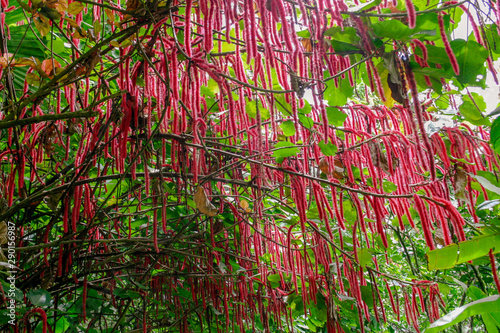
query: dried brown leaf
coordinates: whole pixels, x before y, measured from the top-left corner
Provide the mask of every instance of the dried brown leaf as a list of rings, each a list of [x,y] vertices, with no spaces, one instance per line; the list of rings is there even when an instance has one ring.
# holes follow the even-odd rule
[[[249,208],[249,204],[248,201],[247,201],[243,199],[241,201],[240,199],[239,205],[241,208],[245,210]]]
[[[329,165],[326,159],[324,158],[322,159],[321,159],[318,165],[318,166],[321,171],[322,172],[327,175],[330,175],[329,166]]]
[[[439,229],[436,229],[434,236],[435,243],[442,246],[445,246],[444,233],[442,229],[441,228],[437,228]]]
[[[467,201],[467,198],[465,192],[468,178],[467,177],[467,173],[465,170],[461,168],[457,168],[454,177],[455,194],[456,198],[463,201]]]
[[[211,217],[215,216],[218,214],[218,210],[208,199],[203,188],[204,187],[198,186],[196,193],[194,195],[194,200],[196,204],[197,209],[204,214]]]
[[[3,220],[0,224],[0,245],[7,243],[7,225]]]
[[[387,154],[386,152],[383,152],[381,146],[379,142],[375,140],[371,140],[368,144],[370,150],[370,154],[374,165],[382,169],[386,174],[392,174],[389,166]],[[393,169],[399,166],[399,160],[391,152],[392,165]]]
[[[338,179],[344,179],[345,177],[345,173],[344,175],[345,170],[345,166],[342,162],[338,157],[335,157],[334,160],[334,169],[332,173],[331,174],[332,177]]]
[[[0,263],[3,263],[0,266],[0,271],[2,271],[7,270],[8,264],[8,260],[4,254],[2,249],[0,249]]]

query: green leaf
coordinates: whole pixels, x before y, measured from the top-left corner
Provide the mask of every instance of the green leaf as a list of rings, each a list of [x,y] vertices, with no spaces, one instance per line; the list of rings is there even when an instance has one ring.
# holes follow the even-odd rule
[[[428,270],[435,270],[446,269],[454,267],[455,265],[470,261],[487,255],[490,249],[494,249],[494,254],[500,250],[500,234],[494,234],[492,235],[483,235],[475,237],[471,240],[460,242],[457,244],[452,244],[443,248],[428,251],[426,255],[428,260]]]
[[[383,185],[384,192],[389,193],[391,193],[397,190],[397,185],[389,181],[384,179],[382,187]]]
[[[446,269],[454,267],[456,263],[458,256],[458,251],[459,247],[455,243],[440,249],[431,250],[427,252],[428,268],[429,270]]]
[[[368,285],[364,286],[360,286],[362,297],[363,301],[367,304],[369,308],[373,308],[374,304],[373,296],[372,287]]]
[[[305,128],[310,129],[314,126],[314,121],[313,119],[302,114],[298,114],[299,121]]]
[[[456,309],[437,320],[430,325],[425,331],[425,333],[433,333],[440,332],[447,328],[456,324],[472,316],[477,315],[483,315],[492,313],[496,313],[500,312],[500,295],[494,295],[467,304]]]
[[[465,119],[467,121],[475,125],[479,126],[484,125],[488,126],[491,125],[490,121],[483,116],[480,110],[470,101],[464,101],[460,107],[459,108],[460,113]]]
[[[299,152],[299,148],[295,147],[296,146],[292,143],[284,141],[280,141],[282,142],[278,142],[275,146],[275,148],[283,148],[274,151],[272,156],[276,158],[280,158],[294,156]],[[290,147],[291,148],[286,148],[286,147]]]
[[[207,83],[207,84],[202,86],[200,89],[201,93],[206,96],[213,98],[216,96],[214,95],[220,91],[220,89],[216,81],[211,78],[210,78]]]
[[[496,199],[494,200],[488,200],[483,202],[477,206],[476,210],[486,210],[491,209],[500,204],[500,200]]]
[[[281,278],[279,274],[272,274],[268,276],[268,280],[271,282],[280,282],[281,280]]]
[[[312,110],[312,108],[310,104],[307,100],[304,100],[304,107],[300,109],[298,109],[298,113],[301,114],[309,114]]]
[[[416,33],[411,37],[428,40],[433,40],[440,39],[440,34],[435,31],[439,31],[438,18],[438,13],[426,13],[417,15],[415,28],[412,30]]]
[[[295,34],[299,37],[306,38],[310,38],[311,36],[310,31],[308,30],[302,30],[304,31],[299,31]]]
[[[342,202],[344,214],[344,218],[348,226],[352,226],[356,220],[357,220],[358,216],[356,208],[352,205],[351,200],[343,200],[343,204]]]
[[[470,175],[474,178],[486,189],[496,194],[500,194],[500,187],[499,187],[491,182],[490,180],[482,176],[478,174],[479,175]]]
[[[365,248],[357,250],[357,254],[359,263],[360,266],[365,267],[372,262],[372,255],[370,249]]]
[[[8,15],[5,15],[5,21],[6,25],[9,25],[17,23],[25,20],[26,18],[22,7],[19,7],[14,10],[8,13]]]
[[[471,240],[458,243],[460,248],[457,264],[463,263],[483,256],[487,255],[490,249],[494,249],[494,252],[498,252],[500,249],[500,234],[496,234],[492,235],[488,235],[475,237]]]
[[[483,46],[476,42],[471,40],[467,41],[460,39],[449,42],[456,56],[460,69],[460,73],[457,77],[457,81],[464,85],[483,86],[486,76],[486,69],[485,62],[488,56],[488,51]]]
[[[338,127],[342,126],[347,118],[347,114],[343,113],[342,111],[335,107],[327,107],[326,110],[328,119],[328,123],[331,125]]]
[[[141,295],[137,292],[129,289],[119,288],[115,288],[113,292],[114,295],[121,298],[128,299],[136,299],[141,298]],[[188,298],[187,296],[184,297]]]
[[[58,332],[66,332],[70,331],[72,325],[71,324],[65,317],[61,317],[59,318],[58,318],[55,331]]]
[[[341,80],[338,85],[338,88],[335,84],[335,80],[331,80],[327,82],[327,88],[324,94],[326,101],[327,99],[329,107],[336,106],[342,106],[346,104],[348,100],[353,94],[353,87],[351,87],[348,80]]]
[[[498,332],[498,328],[500,328],[500,312],[484,314],[481,316],[486,327],[488,332]],[[476,301],[488,297],[485,293],[476,286],[470,286],[467,291],[467,295],[474,301]]]
[[[346,27],[343,29],[340,27],[331,27],[325,31],[324,35],[327,36],[331,37],[332,39],[333,40],[350,44],[358,44],[361,39],[358,35],[356,29],[351,27]]]
[[[406,39],[411,35],[412,31],[411,29],[400,21],[396,20],[386,20],[378,22],[371,25],[375,34],[379,37],[384,38],[388,38],[398,40],[402,40]]]
[[[44,59],[45,55],[43,46],[33,32],[29,29],[29,25],[24,25],[20,26],[11,26],[9,29],[11,38],[7,40],[7,44],[8,50],[16,50],[16,58],[30,57],[34,57],[38,59]]]
[[[333,144],[329,143],[325,143],[321,141],[320,143],[319,141],[319,146],[322,153],[326,156],[333,156],[335,155],[337,151],[337,147]]]
[[[270,112],[266,109],[261,106],[260,102],[258,106],[257,106],[257,102],[253,100],[249,101],[247,99],[246,103],[245,110],[249,117],[253,119],[256,119],[257,115],[257,107],[261,115],[261,119],[266,120],[270,118]]]
[[[53,301],[51,296],[49,292],[43,289],[39,289],[35,290],[32,290],[27,293],[27,297],[34,306],[41,307],[46,307],[51,306]]]
[[[344,53],[348,54],[355,53],[361,53],[361,49],[358,46],[347,43],[334,40],[328,41],[336,53],[342,54]]]
[[[289,137],[295,135],[296,131],[294,122],[291,120],[286,120],[288,121],[284,121],[280,126],[282,130],[284,135]]]
[[[500,154],[500,117],[499,117],[494,120],[490,132],[490,141],[492,144],[495,151],[496,152]]]

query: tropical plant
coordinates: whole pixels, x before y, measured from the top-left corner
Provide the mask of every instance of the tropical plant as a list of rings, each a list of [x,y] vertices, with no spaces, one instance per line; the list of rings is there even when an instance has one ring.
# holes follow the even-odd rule
[[[500,2],[491,0],[440,1],[232,0],[74,0],[2,0],[0,12],[0,217],[2,330],[14,332],[368,332],[437,332],[452,326],[457,332],[497,332],[500,327],[500,289],[495,254],[500,248],[500,183],[499,177],[500,120],[495,120],[498,111],[488,112],[482,90],[498,84],[495,62],[500,55]],[[9,304],[17,304],[12,320]]]

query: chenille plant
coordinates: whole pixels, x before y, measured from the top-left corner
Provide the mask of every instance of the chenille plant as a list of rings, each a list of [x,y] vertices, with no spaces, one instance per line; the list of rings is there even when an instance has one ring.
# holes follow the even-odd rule
[[[500,328],[500,285],[496,262],[500,244],[500,122],[494,101],[485,92],[495,90],[500,50],[500,1],[364,0],[1,0],[0,15],[0,329],[11,332],[424,332],[497,332]]]

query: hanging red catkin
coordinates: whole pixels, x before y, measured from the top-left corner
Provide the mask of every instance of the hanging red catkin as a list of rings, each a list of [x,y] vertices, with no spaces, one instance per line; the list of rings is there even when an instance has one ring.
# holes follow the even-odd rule
[[[411,29],[415,28],[416,22],[416,17],[417,17],[415,8],[412,0],[405,0],[406,7],[408,16],[408,25],[410,29]]]
[[[435,247],[432,236],[431,229],[431,223],[424,203],[422,199],[416,194],[414,194],[413,197],[415,203],[415,207],[420,217],[421,222],[423,231],[424,231],[424,235],[427,245],[432,250],[436,249],[435,248]]]
[[[185,18],[184,35],[184,43],[185,51],[187,56],[190,57],[192,56],[191,43],[191,30],[190,32],[191,26],[190,28],[191,22],[191,18],[192,0],[186,0]]]
[[[448,212],[453,225],[454,231],[459,241],[465,241],[465,234],[463,228],[463,227],[466,223],[463,217],[453,205],[452,203],[446,200],[438,198],[432,198],[435,200],[441,204],[442,204],[444,209]]]
[[[288,23],[286,19],[286,14],[284,6],[282,0],[275,0],[271,2],[274,4],[272,5],[276,6],[277,10],[279,13],[283,31],[283,36],[285,40],[285,44],[288,50],[288,51],[293,52],[293,45],[292,41],[290,37],[291,35],[289,31]]]
[[[460,71],[459,67],[458,62],[452,49],[447,35],[445,29],[444,25],[443,14],[439,12],[438,16],[438,20],[440,31],[441,37],[445,47],[446,53],[447,53],[451,63],[453,69],[456,75],[459,75]],[[407,0],[407,2],[411,2],[411,0]]]
[[[405,75],[406,73],[408,83],[410,87],[414,108],[423,141],[428,154],[429,162],[429,170],[431,174],[432,179],[435,180],[436,178],[436,170],[434,160],[434,153],[425,130],[424,121],[423,115],[424,111],[421,104],[420,104],[417,86],[413,71],[408,62],[407,61],[406,66]],[[416,136],[417,142],[417,146],[419,143],[418,136]]]
[[[48,328],[47,321],[47,316],[44,310],[40,308],[36,308],[32,310],[32,313],[36,313],[40,314],[40,315],[42,319],[42,333],[46,333],[47,331],[47,326]],[[26,319],[28,318],[27,316]]]
[[[496,287],[497,287],[498,293],[500,293],[500,283],[496,266],[495,257],[492,249],[490,249],[489,254],[490,261],[491,265],[492,273]]]
[[[399,320],[399,308],[396,307],[394,302],[394,298],[391,290],[389,285],[388,284],[387,280],[385,280],[385,285],[388,292],[391,305],[392,308],[395,314],[396,313],[398,316],[398,322]]]

